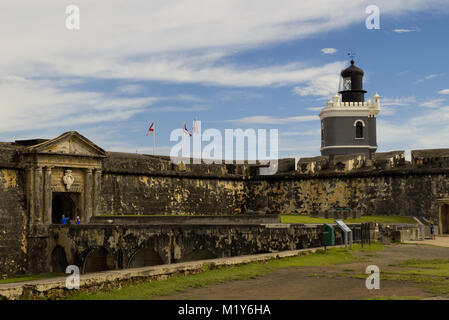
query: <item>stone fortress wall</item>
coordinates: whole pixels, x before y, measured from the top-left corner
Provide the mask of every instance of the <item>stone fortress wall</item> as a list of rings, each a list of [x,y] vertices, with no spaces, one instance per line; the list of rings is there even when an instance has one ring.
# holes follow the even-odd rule
[[[325,156],[299,159],[296,171],[294,159],[281,159],[277,175],[259,175],[257,165],[173,165],[168,158],[137,155],[113,154],[105,160],[103,170],[101,208],[102,214],[160,214],[221,215],[244,214],[250,212],[265,214],[317,214],[338,208],[349,208],[358,215],[396,215],[429,217],[439,221],[438,200],[449,197],[449,149],[412,151],[412,162],[407,162],[403,151],[376,153],[373,159],[366,159],[363,154],[336,156],[331,160]]]
[[[332,159],[324,156],[300,159],[295,170],[295,159],[280,159],[278,174],[269,176],[260,176],[258,165],[236,164],[195,165],[173,164],[168,157],[119,153],[110,152],[101,162],[101,188],[98,207],[93,216],[106,215],[236,215],[256,213],[263,214],[317,214],[340,208],[349,208],[359,215],[400,215],[429,217],[438,222],[442,211],[441,206],[449,196],[449,149],[413,151],[411,163],[405,161],[404,152],[377,153],[372,160],[360,155],[336,156]],[[22,273],[32,270],[48,270],[50,256],[38,263],[29,257],[37,257],[45,251],[48,256],[52,249],[48,228],[31,235],[28,198],[27,169],[20,165],[20,153],[26,147],[10,143],[0,143],[0,276]]]

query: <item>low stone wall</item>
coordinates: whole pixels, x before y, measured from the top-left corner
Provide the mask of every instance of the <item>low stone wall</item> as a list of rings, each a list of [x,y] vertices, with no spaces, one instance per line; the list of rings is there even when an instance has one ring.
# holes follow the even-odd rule
[[[422,228],[417,224],[379,224],[378,230],[378,237],[380,242],[385,243],[396,242],[400,242],[412,240],[422,240]]]
[[[156,225],[187,224],[185,225],[194,224],[223,224],[227,225],[242,224],[276,224],[281,223],[280,215],[244,215],[222,216],[173,216],[169,215],[165,216],[117,216],[102,216],[92,217],[90,221],[91,224],[117,224],[121,225],[134,224],[152,224]]]
[[[65,266],[73,264],[80,267],[81,272],[92,272],[104,270],[116,270],[143,266],[169,264],[213,258],[232,257],[253,254],[275,252],[320,247],[322,243],[322,225],[268,223],[268,224],[138,224],[117,225],[113,224],[102,225],[98,224],[76,225],[54,225],[49,228],[48,235],[37,242],[30,244],[29,257],[29,263],[40,268],[32,273],[44,273],[65,270]],[[336,228],[335,233],[336,244],[342,244],[342,232]]]
[[[297,250],[237,257],[206,260],[174,264],[113,271],[108,271],[88,274],[80,276],[80,290],[84,292],[95,292],[99,290],[117,289],[127,285],[160,280],[179,275],[197,274],[209,269],[227,266],[232,266],[254,262],[260,262],[275,259],[305,255],[313,253],[322,248]],[[62,299],[73,293],[76,290],[70,290],[66,288],[66,276],[56,278],[0,285],[0,299],[6,300],[29,299]]]

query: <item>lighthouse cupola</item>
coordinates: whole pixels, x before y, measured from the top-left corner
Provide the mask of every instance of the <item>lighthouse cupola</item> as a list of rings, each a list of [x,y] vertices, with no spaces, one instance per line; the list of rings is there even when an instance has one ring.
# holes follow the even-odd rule
[[[364,71],[354,65],[354,60],[350,60],[351,65],[347,68],[341,72],[342,83],[341,81],[342,86],[339,93],[342,95],[342,102],[364,102],[364,96],[366,92],[363,88],[363,81]]]

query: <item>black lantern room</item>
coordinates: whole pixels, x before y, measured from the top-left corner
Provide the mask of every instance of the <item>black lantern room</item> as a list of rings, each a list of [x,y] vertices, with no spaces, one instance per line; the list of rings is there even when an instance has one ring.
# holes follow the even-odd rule
[[[364,95],[366,92],[363,88],[363,81],[364,71],[354,65],[354,60],[350,60],[351,65],[347,68],[341,72],[342,82],[342,91],[338,92],[342,95],[342,102],[364,102]]]

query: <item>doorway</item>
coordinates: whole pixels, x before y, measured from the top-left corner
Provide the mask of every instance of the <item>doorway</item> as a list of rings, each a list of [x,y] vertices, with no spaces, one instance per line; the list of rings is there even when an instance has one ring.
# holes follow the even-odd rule
[[[55,273],[65,273],[66,268],[68,265],[67,259],[65,251],[61,246],[57,245],[53,250],[51,256],[51,262],[52,272]]]
[[[449,234],[449,204],[441,204],[440,215],[440,219],[441,233],[444,234]]]
[[[96,272],[115,269],[115,261],[112,255],[108,253],[106,249],[102,247],[93,249],[89,252],[85,258],[83,265],[82,271],[83,273]]]
[[[77,216],[79,216],[78,207],[77,205],[79,201],[79,194],[74,193],[55,192],[57,193],[53,193],[52,206],[52,224],[61,224],[61,219],[63,215],[69,218],[69,223],[74,222]]]

